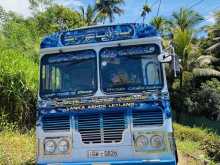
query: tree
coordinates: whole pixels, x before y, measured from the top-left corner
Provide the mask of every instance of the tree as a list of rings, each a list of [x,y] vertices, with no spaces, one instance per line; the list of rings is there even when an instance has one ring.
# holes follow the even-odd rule
[[[53,3],[54,0],[29,0],[30,6],[29,8],[33,11],[33,14],[38,14],[36,13],[42,12],[46,10],[46,8],[50,7]]]
[[[145,21],[146,15],[150,13],[151,11],[151,9],[149,5],[148,4],[144,4],[141,15],[142,18],[143,16],[143,24]]]
[[[207,50],[205,52],[206,54],[201,56],[193,62],[192,67],[193,65],[193,72],[194,76],[198,79],[209,79],[213,77],[220,79],[220,66],[219,68],[220,62],[220,18],[220,11],[217,11],[214,16],[216,21],[216,22],[214,25],[210,26],[207,28],[208,34],[209,37],[204,41],[201,43],[201,47],[203,47]]]
[[[182,67],[184,71],[187,71],[188,69],[188,62],[189,54],[191,50],[192,44],[192,39],[193,35],[192,31],[188,30],[184,30],[183,32],[180,28],[178,28],[174,30],[174,39],[175,51],[178,56],[179,54],[179,56],[182,60]]]
[[[156,17],[155,17],[151,20],[150,24],[155,27],[155,28],[161,32],[163,32],[165,29],[167,24],[167,20],[164,18],[160,16]]]
[[[96,12],[95,8],[90,5],[88,5],[86,9],[82,6],[80,8],[80,14],[82,18],[82,20],[85,24],[86,25],[90,26],[91,25],[97,24],[98,18],[97,12]]]
[[[76,28],[81,26],[83,25],[83,21],[82,21],[79,13],[72,10],[63,6],[59,5],[54,5],[50,7],[45,11],[35,16],[35,18],[34,18],[37,24],[37,28],[41,36],[54,32],[66,29]]]
[[[214,55],[220,56],[220,50],[219,52],[220,48],[220,11],[219,11],[215,13],[214,16],[216,23],[213,25],[208,27],[208,31],[210,35],[209,34],[210,38],[208,38],[212,40],[212,43],[207,50],[208,51],[211,53],[216,54]]]
[[[183,31],[187,29],[191,29],[196,25],[197,25],[203,21],[204,19],[201,15],[193,10],[185,8],[180,8],[180,10],[178,11],[173,12],[172,17],[170,22],[169,20],[169,22],[173,28],[180,28],[182,32]]]
[[[124,0],[99,0],[99,2],[96,2],[95,9],[98,12],[99,16],[99,20],[104,23],[107,18],[108,18],[111,23],[113,22],[115,18],[114,15],[116,14],[120,16],[122,13],[123,15],[124,10],[119,7],[121,6],[119,5],[124,4]]]
[[[180,8],[179,11],[177,11],[173,12],[172,17],[170,21],[168,21],[170,25],[171,29],[171,30],[174,34],[174,42],[176,54],[182,59],[181,66],[182,64],[182,72],[180,76],[180,87],[182,87],[183,79],[183,75],[185,71],[188,71],[189,60],[189,56],[191,52],[193,45],[192,40],[193,42],[193,37],[195,33],[195,32],[193,29],[194,26],[199,24],[203,19],[203,17],[198,13],[193,10],[184,8]]]

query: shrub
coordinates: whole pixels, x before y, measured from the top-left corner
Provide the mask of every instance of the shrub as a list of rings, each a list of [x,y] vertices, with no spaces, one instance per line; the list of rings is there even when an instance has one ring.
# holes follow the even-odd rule
[[[218,162],[220,162],[220,138],[214,135],[209,134],[208,136],[204,137],[203,141],[202,142],[202,146],[201,144],[202,149],[206,151],[207,155],[215,161]]]
[[[28,58],[21,54],[12,50],[1,50],[0,57],[0,108],[2,112],[1,117],[2,119],[2,114],[4,114],[4,118],[13,123],[17,123],[20,127],[24,126],[29,127],[34,123],[35,113],[36,96],[37,92],[38,69],[37,65]]]
[[[201,149],[205,151],[210,158],[215,161],[218,162],[220,161],[220,137],[217,135],[212,133],[208,133],[208,131],[203,129],[197,128],[192,128],[184,126],[178,124],[174,124],[174,133],[176,138],[180,141],[190,141],[199,143]]]
[[[171,94],[172,106],[176,112],[177,114],[177,120],[179,123],[182,113],[187,113],[191,115],[198,116],[205,116],[210,119],[213,120],[220,120],[220,83],[217,79],[213,79],[210,81],[205,81],[207,82],[201,84],[201,87],[197,88],[192,88],[189,83],[185,83],[185,85],[181,88],[176,88]]]
[[[189,127],[178,125],[180,124],[174,124],[175,133],[174,131],[174,133],[176,138],[182,141],[185,140],[190,140],[195,142],[202,141],[205,135],[206,137],[207,133],[207,132],[198,128],[193,128],[193,129]]]

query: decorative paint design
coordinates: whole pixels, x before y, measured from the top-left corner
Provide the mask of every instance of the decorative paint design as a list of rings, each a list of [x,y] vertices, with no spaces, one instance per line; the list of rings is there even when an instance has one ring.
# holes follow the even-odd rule
[[[84,28],[62,32],[57,32],[49,36],[47,36],[42,40],[41,45],[41,49],[47,48],[58,47],[66,46],[83,44],[96,43],[112,41],[124,40],[131,39],[135,39],[149,37],[159,36],[159,34],[154,27],[144,24],[138,24],[135,23],[131,24],[125,24],[115,25],[103,26],[99,26]]]
[[[159,46],[155,44],[146,44],[148,45],[131,46],[122,47],[118,47],[112,48],[114,47],[108,48],[104,48],[100,53],[102,58],[114,58],[118,56],[128,56],[145,55],[152,55],[159,54],[160,50],[159,51]]]
[[[81,112],[94,111],[98,111],[107,110],[107,111],[128,109],[132,108],[139,109],[148,109],[151,105],[163,107],[161,108],[167,111],[166,112],[167,118],[171,117],[170,112],[170,108],[167,103],[169,98],[168,94],[156,93],[145,93],[143,94],[139,94],[126,96],[108,97],[94,97],[69,99],[49,101],[45,101],[39,102],[38,107],[43,113],[50,113],[51,109],[54,113],[54,111],[61,112]]]

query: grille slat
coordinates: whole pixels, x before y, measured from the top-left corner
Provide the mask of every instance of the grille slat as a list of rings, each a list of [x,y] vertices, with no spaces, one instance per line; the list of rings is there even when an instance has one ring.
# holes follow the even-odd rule
[[[59,116],[54,116],[50,115],[52,116],[45,116],[42,118],[43,128],[44,131],[69,131],[70,129],[70,117],[66,115],[64,116],[65,115]]]
[[[82,139],[83,143],[87,144],[94,143],[105,143],[120,142],[122,139],[122,134],[125,128],[125,116],[124,112],[119,112],[121,113],[97,113],[94,115],[85,115],[79,114],[76,123],[79,132],[80,132]]]
[[[160,125],[164,124],[163,123],[163,114],[162,109],[159,109],[158,107],[158,109],[137,111],[133,111],[132,116],[133,114],[133,125],[134,127],[143,126]]]

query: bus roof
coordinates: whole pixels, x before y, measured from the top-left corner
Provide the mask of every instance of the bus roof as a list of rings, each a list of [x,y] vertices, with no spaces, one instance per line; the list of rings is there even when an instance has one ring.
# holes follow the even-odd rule
[[[127,24],[106,25],[92,26],[66,31],[57,32],[45,37],[42,41],[40,45],[41,50],[42,49],[47,48],[51,48],[67,46],[85,44],[96,43],[112,41],[115,41],[131,39],[145,38],[159,36],[159,34],[157,30],[152,26],[144,24],[134,23],[125,23]]]

